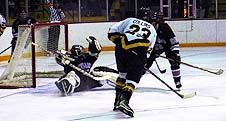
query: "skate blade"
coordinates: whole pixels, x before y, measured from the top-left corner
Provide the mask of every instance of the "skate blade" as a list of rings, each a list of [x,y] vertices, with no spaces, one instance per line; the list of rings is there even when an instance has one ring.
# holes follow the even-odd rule
[[[128,116],[133,117],[134,117],[133,114],[133,112],[128,111],[127,112],[124,108],[120,107],[117,109]]]

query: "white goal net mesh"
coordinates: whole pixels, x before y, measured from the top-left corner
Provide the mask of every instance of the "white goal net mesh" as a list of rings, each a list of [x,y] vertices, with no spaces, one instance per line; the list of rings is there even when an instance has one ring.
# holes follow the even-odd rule
[[[56,24],[36,24],[32,26],[26,25],[22,25],[18,27],[18,37],[15,49],[13,54],[6,68],[0,77],[0,87],[6,88],[31,87],[36,87],[36,78],[57,78],[63,75],[63,67],[57,64],[53,55],[49,55],[45,50],[51,51],[53,54],[57,50],[63,49],[67,49],[68,44],[67,35],[67,24],[60,23]],[[30,43],[33,42],[38,44],[42,49],[35,46]]]

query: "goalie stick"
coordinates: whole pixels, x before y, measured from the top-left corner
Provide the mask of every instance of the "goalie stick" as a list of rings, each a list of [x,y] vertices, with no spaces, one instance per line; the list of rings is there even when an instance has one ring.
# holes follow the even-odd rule
[[[220,75],[225,71],[221,69],[220,69],[217,71],[216,72],[208,70],[209,69],[206,69],[196,66],[180,61],[177,61],[171,58],[166,57],[164,56],[158,55],[158,56],[163,58],[166,59],[176,62],[178,62],[185,65],[198,69],[208,72],[213,74]]]
[[[196,94],[196,92],[193,92],[189,94],[183,94],[179,93],[171,87],[165,82],[150,70],[148,69],[146,69],[147,71],[155,77],[161,82],[165,85],[172,91],[176,94],[183,99],[191,98],[195,96]]]
[[[105,80],[109,79],[108,81],[109,81],[114,84],[116,84],[116,81],[115,81],[111,79],[108,78],[112,78],[111,77],[110,75],[107,75],[99,77],[94,76],[91,74],[83,70],[78,67],[77,67],[74,65],[70,63],[70,59],[71,60],[73,59],[68,57],[66,58],[64,58],[68,60],[66,64],[73,68],[74,69],[80,72],[84,75],[89,77],[95,80],[102,81],[100,80]],[[41,46],[33,42],[32,41],[32,45],[36,46],[46,52],[50,54],[53,54],[54,56],[54,53],[50,51],[47,50]]]
[[[166,72],[166,69],[162,70],[160,68],[158,64],[156,59],[154,60],[160,73],[162,73],[162,74]]]

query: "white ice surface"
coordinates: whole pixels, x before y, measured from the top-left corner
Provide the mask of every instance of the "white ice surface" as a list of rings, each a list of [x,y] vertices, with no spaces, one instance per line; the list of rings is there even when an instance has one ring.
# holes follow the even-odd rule
[[[226,72],[220,75],[216,75],[181,64],[182,83],[183,87],[179,93],[188,94],[186,93],[197,92],[195,97],[188,99],[182,99],[173,92],[169,90],[166,86],[150,74],[145,74],[142,78],[130,101],[130,105],[134,110],[134,118],[129,118],[121,113],[112,111],[114,100],[114,96],[115,90],[111,87],[106,87],[102,89],[94,89],[89,91],[74,93],[73,95],[65,97],[61,96],[54,83],[57,79],[39,79],[37,88],[23,89],[0,89],[0,121],[74,121],[78,120],[85,121],[146,121],[226,121]],[[207,47],[205,48],[181,48],[181,53],[182,61],[199,67],[208,69],[212,71],[216,71],[220,69],[226,70],[226,47]],[[168,61],[162,58],[158,58],[157,60],[161,69],[165,69],[168,71],[164,74],[160,74],[155,64],[149,69],[159,76],[163,80],[172,87],[175,88]],[[114,56],[114,52],[103,52],[100,56],[99,60],[95,63],[95,66],[100,65],[108,66],[114,68],[116,68]],[[0,64],[0,73],[2,73],[5,67],[4,64]]]

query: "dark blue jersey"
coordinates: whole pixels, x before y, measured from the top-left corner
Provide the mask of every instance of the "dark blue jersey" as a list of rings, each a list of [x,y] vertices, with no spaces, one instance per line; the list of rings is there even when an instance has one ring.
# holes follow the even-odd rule
[[[94,63],[97,59],[97,57],[95,56],[93,56],[88,53],[84,53],[83,55],[79,56],[70,55],[71,58],[75,59],[75,61],[71,61],[71,63],[77,67],[78,67],[83,70],[87,72],[89,72]],[[64,69],[65,73],[68,73],[72,70],[76,71],[75,72],[77,71],[67,65],[65,65]]]
[[[14,21],[12,25],[12,31],[13,37],[18,37],[18,26],[21,25],[29,25],[33,24],[37,22],[34,18],[30,17],[27,17],[24,19],[19,18]]]

